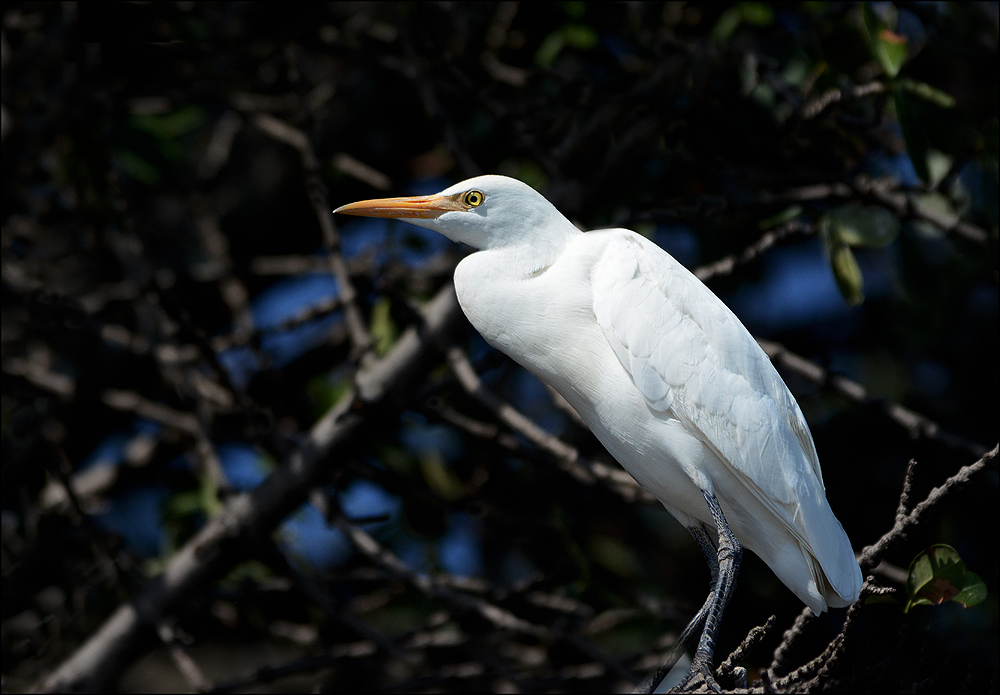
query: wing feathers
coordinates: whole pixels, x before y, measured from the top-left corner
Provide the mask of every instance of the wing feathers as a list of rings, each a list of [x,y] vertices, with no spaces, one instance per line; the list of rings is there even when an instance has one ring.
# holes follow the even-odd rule
[[[730,463],[761,486],[767,494],[782,502],[795,499],[793,482],[822,485],[812,442],[800,411],[763,352],[735,316],[713,294],[667,254],[639,236],[623,232],[612,238],[592,272],[595,317],[622,363],[651,407],[671,414],[698,433]]]
[[[817,586],[832,586],[846,598],[856,597],[860,576],[846,535],[827,504],[816,450],[801,412],[771,363],[735,315],[693,275],[653,243],[627,230],[615,230],[591,271],[594,315],[617,356],[651,409],[673,415],[717,453],[719,460],[732,466],[746,478],[748,488],[820,562],[830,580]]]

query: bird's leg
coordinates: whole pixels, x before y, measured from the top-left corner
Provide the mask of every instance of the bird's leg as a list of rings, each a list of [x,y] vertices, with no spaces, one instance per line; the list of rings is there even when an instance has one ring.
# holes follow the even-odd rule
[[[709,567],[711,575],[710,591],[703,605],[681,634],[677,641],[689,649],[694,647],[693,637],[701,632],[707,614],[713,598],[718,578],[719,565],[717,551],[703,527],[699,525],[688,529],[697,542],[700,549]]]
[[[702,525],[688,527],[689,531],[695,539],[709,567],[711,575],[710,591],[705,601],[696,614],[687,625],[668,654],[663,663],[655,674],[648,678],[636,689],[634,693],[651,693],[656,689],[674,666],[682,655],[681,649],[693,650],[704,625],[706,617],[715,596],[715,590],[718,579],[719,571],[718,551]]]
[[[741,560],[742,548],[729,526],[715,495],[709,491],[702,491],[710,510],[718,532],[719,542],[716,554],[717,562],[708,561],[714,577],[712,590],[706,603],[692,622],[694,625],[704,610],[704,627],[688,674],[684,681],[673,690],[688,690],[698,686],[700,681],[716,692],[721,692],[721,688],[715,680],[712,665],[717,634],[723,614],[733,592]],[[698,535],[694,534],[704,552],[705,548]]]

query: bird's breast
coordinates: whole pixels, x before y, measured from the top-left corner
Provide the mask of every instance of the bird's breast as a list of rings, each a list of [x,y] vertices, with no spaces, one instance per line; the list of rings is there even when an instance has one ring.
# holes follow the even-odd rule
[[[461,262],[455,271],[455,287],[462,309],[477,331],[492,345],[508,355],[559,390],[571,386],[584,390],[605,362],[618,363],[594,317],[591,286],[585,260],[561,257],[553,264],[536,272],[522,272],[509,254],[496,249],[472,254]]]
[[[526,275],[506,271],[511,267],[501,254],[486,250],[470,255],[459,264],[455,274],[456,293],[469,321],[491,345],[505,353],[561,394],[574,407],[604,446],[638,481],[654,492],[676,516],[699,515],[704,504],[688,476],[672,461],[676,452],[687,451],[689,460],[704,456],[703,445],[668,415],[653,413],[624,369],[594,315],[590,270],[593,259],[601,257],[595,239],[586,239],[594,249],[581,242],[542,272]],[[697,504],[691,508],[668,503],[667,489],[680,490],[690,487]]]

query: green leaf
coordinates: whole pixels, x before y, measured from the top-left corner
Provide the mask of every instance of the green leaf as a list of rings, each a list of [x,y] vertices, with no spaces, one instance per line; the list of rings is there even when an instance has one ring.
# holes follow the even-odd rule
[[[161,177],[159,169],[148,161],[131,150],[127,149],[119,149],[114,152],[113,161],[129,176],[144,184],[151,185],[155,185],[159,183]]]
[[[801,56],[790,56],[781,71],[782,78],[790,85],[800,88],[809,80],[812,78],[814,69],[811,63]]]
[[[732,6],[725,10],[720,16],[711,32],[711,37],[715,42],[722,43],[729,39],[739,26],[742,20],[742,14],[737,6]]]
[[[966,608],[976,605],[985,599],[987,592],[985,584],[978,575],[968,570],[955,548],[944,544],[936,544],[918,555],[911,563],[906,585],[907,592],[910,598],[904,610],[906,613],[915,605],[935,605],[950,601],[958,602]]]
[[[943,108],[953,108],[957,103],[954,97],[942,90],[925,83],[903,78],[897,82],[898,87],[906,90],[922,98]]]
[[[242,584],[258,585],[275,576],[274,573],[266,564],[256,560],[249,560],[238,565],[231,570],[220,582],[220,587],[231,590]]]
[[[219,496],[219,490],[217,482],[212,475],[206,472],[200,476],[198,489],[201,507],[207,517],[211,518],[221,512],[224,506]]]
[[[440,453],[432,450],[421,454],[418,458],[421,473],[428,486],[432,490],[443,500],[454,501],[462,497],[464,493],[464,488],[462,484],[446,463]]]
[[[738,4],[742,14],[742,20],[746,23],[755,26],[768,26],[774,21],[774,11],[769,4],[761,2],[742,2]]]
[[[884,246],[897,239],[901,226],[899,220],[889,211],[880,207],[849,204],[829,211],[820,221],[821,238],[837,284],[842,295],[850,305],[855,306],[863,302],[863,275],[851,249],[857,247],[875,248]]]
[[[563,49],[567,46],[580,49],[592,49],[600,42],[597,32],[589,26],[577,24],[568,24],[547,35],[540,45],[535,54],[535,64],[541,67],[551,66]]]
[[[197,489],[178,491],[169,497],[164,507],[164,516],[174,519],[186,517],[203,511],[203,500],[200,487]]]
[[[887,209],[880,207],[849,204],[832,210],[826,214],[825,221],[828,226],[828,233],[832,234],[835,240],[851,246],[874,248],[883,247],[896,239],[902,226],[897,217]]]
[[[388,297],[382,297],[373,305],[370,332],[375,341],[375,349],[377,356],[382,357],[388,352],[398,337],[399,331],[391,315],[391,303]]]
[[[847,303],[852,306],[859,305],[863,300],[863,276],[851,249],[847,244],[843,242],[835,232],[835,227],[828,214],[820,221],[820,229],[825,251],[830,263],[834,278],[841,293]]]
[[[565,45],[565,35],[560,31],[556,31],[547,35],[540,45],[535,54],[535,62],[537,66],[544,67],[551,66]]]
[[[845,244],[841,244],[833,248],[831,254],[831,266],[840,292],[849,305],[856,306],[862,303],[864,298],[863,291],[863,275],[850,247]]]
[[[775,215],[759,222],[758,227],[762,230],[770,229],[786,223],[800,216],[804,209],[799,205],[793,204]]]
[[[918,212],[938,213],[947,217],[956,217],[957,213],[949,197],[938,191],[931,191],[929,192],[917,195],[911,197],[911,202]]]
[[[755,2],[741,2],[724,11],[717,21],[711,32],[712,39],[719,43],[727,41],[742,23],[758,26],[769,26],[774,20],[774,11],[767,3]]]
[[[965,608],[973,607],[985,600],[988,594],[987,586],[983,580],[976,574],[966,569],[965,581],[965,585],[957,596],[952,599],[955,602],[960,604]]]
[[[877,55],[884,70],[891,77],[895,77],[899,72],[908,55],[908,41],[907,37],[894,33],[887,29],[883,29],[880,33],[877,45]]]
[[[203,123],[205,117],[204,110],[200,107],[191,105],[166,114],[141,114],[132,116],[131,120],[134,127],[158,138],[174,138],[196,129]]]
[[[572,47],[582,49],[590,49],[598,45],[599,40],[597,32],[589,26],[576,24],[568,25],[563,28],[566,44]]]
[[[339,402],[344,395],[352,388],[353,382],[350,374],[335,372],[334,373],[313,377],[306,384],[306,393],[311,402],[315,413],[320,415]]]
[[[907,37],[898,34],[891,28],[897,26],[898,12],[890,3],[883,3],[878,6],[882,16],[877,13],[873,3],[864,3],[863,12],[864,24],[870,48],[874,56],[886,74],[891,78],[895,78],[899,72],[908,55],[909,49]]]
[[[211,476],[203,473],[198,476],[198,488],[180,491],[172,495],[167,501],[164,508],[164,516],[172,520],[183,519],[195,514],[202,514],[207,517],[213,517],[222,510],[223,505],[219,497],[218,486]]]
[[[953,162],[953,158],[938,150],[930,148],[927,155],[928,160],[929,184],[932,188],[936,188],[943,180],[951,170]]]

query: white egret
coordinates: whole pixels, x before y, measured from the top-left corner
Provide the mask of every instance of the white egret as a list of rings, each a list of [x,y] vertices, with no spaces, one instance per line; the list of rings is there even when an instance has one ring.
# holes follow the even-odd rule
[[[851,604],[858,598],[863,578],[848,537],[828,504],[816,449],[803,414],[771,362],[733,312],[698,279],[653,242],[627,229],[581,232],[539,193],[520,181],[491,174],[466,180],[435,195],[360,201],[339,207],[335,213],[403,219],[478,249],[458,264],[453,279],[462,311],[485,339],[550,385],[571,404],[614,458],[694,535],[712,570],[712,591],[682,637],[686,639],[702,630],[688,680],[698,673],[717,691],[712,669],[716,630],[735,584],[743,545],[755,552],[814,613]]]

